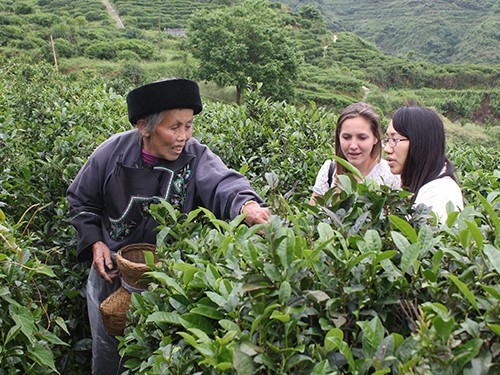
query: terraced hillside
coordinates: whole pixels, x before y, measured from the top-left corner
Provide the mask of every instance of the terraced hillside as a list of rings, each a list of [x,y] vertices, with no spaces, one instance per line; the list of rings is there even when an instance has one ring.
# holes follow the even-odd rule
[[[328,21],[328,27],[333,31],[351,31],[376,44],[383,52],[395,55],[411,55],[415,58],[440,63],[477,63],[498,64],[500,60],[500,3],[496,0],[372,0],[368,1],[348,0],[279,0],[295,8],[308,4],[316,4]]]
[[[131,0],[114,0],[112,3],[125,25],[141,29],[176,28],[181,28],[185,26],[188,16],[197,10],[209,8],[215,8],[221,6],[217,1],[203,0],[190,1],[190,0],[149,1]]]
[[[48,38],[53,37],[60,72],[75,74],[93,71],[101,75],[120,92],[137,85],[167,76],[196,77],[198,62],[185,47],[185,39],[172,36],[163,30],[170,28],[181,28],[188,24],[189,14],[203,7],[213,9],[231,6],[231,1],[167,1],[119,0],[110,2],[124,22],[126,28],[118,28],[108,13],[102,0],[0,0],[0,57],[7,59],[22,57],[32,61],[46,61],[52,63],[54,59]],[[351,32],[332,32],[325,26],[329,23],[314,7],[290,6],[274,3],[271,7],[281,7],[284,25],[292,30],[293,42],[297,44],[301,62],[299,77],[295,87],[296,102],[302,104],[312,102],[338,110],[351,102],[367,98],[384,113],[388,113],[401,104],[418,101],[422,105],[431,106],[453,120],[477,121],[483,124],[497,125],[499,118],[499,64],[435,64],[419,60],[414,56],[397,57],[382,53],[377,45]],[[232,87],[210,87],[211,98],[231,102],[234,98]],[[363,23],[362,14],[339,6],[340,10]],[[367,9],[378,3],[402,4],[406,2],[372,0],[365,5]],[[332,4],[334,0],[325,0],[325,4]],[[347,6],[348,1],[338,2]],[[406,36],[402,31],[401,40]]]

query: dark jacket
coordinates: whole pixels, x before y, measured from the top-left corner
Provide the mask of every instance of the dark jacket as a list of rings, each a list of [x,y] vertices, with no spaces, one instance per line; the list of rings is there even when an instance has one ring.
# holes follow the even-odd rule
[[[92,259],[91,245],[99,240],[106,243],[113,252],[128,244],[141,242],[156,243],[156,222],[148,213],[149,205],[164,198],[183,212],[188,212],[201,206],[211,210],[220,220],[232,219],[239,214],[241,206],[248,200],[254,200],[261,204],[263,200],[258,196],[244,176],[229,168],[205,145],[192,138],[187,142],[182,154],[176,161],[163,161],[152,166],[143,163],[141,151],[142,146],[139,131],[133,130],[117,134],[107,140],[94,151],[67,190],[67,197],[70,207],[70,220],[78,233],[77,251],[79,260],[83,261]]]

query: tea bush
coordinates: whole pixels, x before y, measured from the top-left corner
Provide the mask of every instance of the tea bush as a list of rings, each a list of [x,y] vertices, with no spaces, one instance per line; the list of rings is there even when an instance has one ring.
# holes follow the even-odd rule
[[[53,311],[51,304],[47,302],[43,286],[47,279],[55,277],[53,269],[46,263],[46,259],[37,259],[39,253],[32,247],[33,235],[28,234],[24,225],[28,224],[23,220],[17,223],[6,217],[4,213],[0,208],[0,320],[1,324],[0,347],[0,374],[12,374],[16,373],[33,374],[52,374],[57,372],[54,352],[58,350],[57,346],[69,345],[62,340],[67,338],[68,331],[66,323],[62,317],[57,315],[58,311]],[[42,255],[50,256],[52,252],[48,251]]]
[[[182,216],[165,203],[152,209],[155,216],[163,225],[158,237],[161,262],[150,275],[154,280],[147,292],[133,295],[133,307],[128,316],[132,323],[121,340],[121,352],[131,373],[236,373],[240,374],[335,373],[415,373],[452,374],[465,372],[486,374],[498,370],[499,299],[498,280],[498,244],[499,220],[490,204],[483,197],[478,207],[467,206],[463,212],[451,214],[445,226],[434,225],[427,209],[408,209],[408,194],[357,183],[354,179],[345,178],[345,188],[336,194],[332,190],[317,207],[288,207],[288,214],[273,217],[267,227],[249,228],[241,224],[242,216],[229,223],[222,222],[204,209]]]
[[[257,86],[250,83],[243,106],[207,102],[203,111],[196,119],[194,135],[217,152],[228,165],[246,174],[275,213],[268,227],[247,228],[240,217],[231,222],[218,221],[205,209],[184,216],[165,204],[151,208],[163,228],[158,238],[164,261],[153,271],[154,282],[146,293],[134,295],[129,326],[120,343],[130,372],[137,373],[325,373],[494,373],[498,370],[500,321],[498,276],[499,188],[499,152],[494,148],[460,143],[449,145],[449,155],[456,168],[467,206],[463,212],[451,214],[446,225],[437,225],[425,208],[409,209],[408,194],[362,184],[345,176],[343,191],[331,192],[316,208],[307,205],[316,174],[323,161],[333,153],[331,140],[337,114],[312,103],[301,107],[262,98]],[[93,149],[111,134],[131,128],[126,117],[124,95],[130,88],[124,80],[106,82],[90,74],[61,76],[49,65],[2,62],[0,70],[0,316],[0,368],[9,373],[89,373],[90,344],[83,289],[88,265],[76,265],[74,233],[67,220],[65,190]]]
[[[30,239],[29,249],[20,248],[35,258],[43,259],[45,264],[51,267],[54,277],[38,284],[39,292],[27,276],[19,274],[26,295],[42,295],[46,310],[64,319],[71,335],[65,338],[70,347],[57,350],[53,355],[59,369],[67,371],[76,370],[87,373],[89,353],[89,333],[81,290],[88,268],[77,264],[74,243],[74,233],[67,220],[67,204],[65,198],[65,190],[94,148],[110,135],[127,124],[124,119],[125,110],[122,98],[100,79],[89,76],[85,81],[57,75],[50,65],[31,65],[11,62],[2,65],[0,84],[0,204],[12,224],[20,221],[26,225],[25,231]],[[44,324],[44,316],[38,313],[26,319],[36,326]],[[13,340],[9,345],[22,348],[29,342]],[[7,336],[10,325],[1,325],[2,337]],[[7,280],[4,273],[0,271],[0,279]],[[20,349],[18,354],[21,358],[26,352]],[[40,369],[39,363],[32,371]],[[2,267],[6,260],[1,260]],[[17,278],[11,281],[17,283]]]

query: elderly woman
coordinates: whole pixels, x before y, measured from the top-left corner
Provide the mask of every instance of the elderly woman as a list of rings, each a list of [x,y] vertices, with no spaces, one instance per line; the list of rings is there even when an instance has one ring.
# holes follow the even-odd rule
[[[117,340],[107,334],[99,312],[99,304],[121,285],[115,271],[110,271],[113,267],[112,254],[127,244],[144,242],[155,244],[157,222],[148,213],[149,205],[163,199],[171,203],[184,213],[204,206],[221,219],[232,219],[242,212],[246,214],[245,222],[249,225],[266,223],[270,212],[244,176],[228,168],[210,149],[193,138],[193,117],[203,109],[198,86],[195,82],[184,79],[170,79],[142,86],[130,92],[127,97],[129,121],[137,128],[112,136],[96,149],[79,172],[66,193],[70,208],[70,219],[78,234],[77,253],[80,261],[93,261],[87,284],[87,302],[93,342],[92,373],[97,374],[114,374],[118,372],[120,360],[117,348]]]

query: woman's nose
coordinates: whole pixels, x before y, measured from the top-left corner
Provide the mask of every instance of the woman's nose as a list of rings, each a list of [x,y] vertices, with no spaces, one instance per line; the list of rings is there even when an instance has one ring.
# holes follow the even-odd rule
[[[184,127],[180,127],[177,133],[177,138],[181,140],[183,140],[187,138],[188,131]]]

